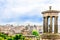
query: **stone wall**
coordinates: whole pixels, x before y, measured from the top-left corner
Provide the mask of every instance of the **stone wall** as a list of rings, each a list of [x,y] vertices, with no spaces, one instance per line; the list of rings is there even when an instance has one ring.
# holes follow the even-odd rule
[[[24,35],[25,39],[26,40],[36,40],[37,39],[36,36],[32,35]]]

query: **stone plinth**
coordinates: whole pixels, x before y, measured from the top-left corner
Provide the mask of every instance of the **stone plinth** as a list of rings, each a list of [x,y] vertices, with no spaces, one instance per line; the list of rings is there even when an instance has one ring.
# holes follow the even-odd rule
[[[23,35],[25,38],[25,40],[36,40],[36,36],[34,35]]]
[[[45,33],[41,35],[42,40],[43,39],[54,40],[60,40],[60,34],[56,34],[50,33]]]

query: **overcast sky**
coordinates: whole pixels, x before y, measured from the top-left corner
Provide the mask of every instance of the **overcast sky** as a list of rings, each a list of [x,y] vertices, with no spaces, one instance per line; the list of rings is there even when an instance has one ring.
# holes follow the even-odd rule
[[[59,10],[60,10],[60,1],[58,0],[0,0],[0,24],[29,24],[27,23],[34,24],[41,24],[42,26],[42,20],[43,20],[41,12],[45,10],[48,10],[50,5],[51,7],[52,5],[52,9]],[[59,19],[60,19],[60,18],[59,17]]]
[[[42,25],[43,18],[41,17],[44,16],[40,13],[43,11],[49,10],[49,6],[52,6],[52,9],[59,10],[60,10],[60,1],[58,0],[0,0],[0,24],[29,24],[27,23],[36,24],[41,24]],[[60,16],[59,19],[60,20]],[[60,15],[60,14],[59,13],[59,15]],[[60,21],[59,21],[59,22],[60,22]]]

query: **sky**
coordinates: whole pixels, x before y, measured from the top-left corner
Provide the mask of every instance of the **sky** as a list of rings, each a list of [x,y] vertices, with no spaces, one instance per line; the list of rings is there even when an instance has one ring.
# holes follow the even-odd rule
[[[23,25],[28,24],[35,24],[39,25],[37,24],[42,25],[43,23],[43,16],[41,12],[48,10],[49,10],[49,6],[52,6],[52,9],[57,10],[59,10],[60,12],[60,0],[0,0],[0,24],[25,24]],[[57,16],[59,16],[58,21],[58,25],[60,25],[60,14]]]
[[[0,24],[38,24],[42,25],[43,21],[43,16],[41,12],[45,11],[49,9],[49,6],[52,6],[52,9],[59,10],[60,10],[60,4],[59,6],[60,2],[59,0],[0,0]],[[60,21],[60,16],[59,19]],[[58,22],[60,22],[59,20]],[[59,15],[60,15],[60,14],[59,13]]]

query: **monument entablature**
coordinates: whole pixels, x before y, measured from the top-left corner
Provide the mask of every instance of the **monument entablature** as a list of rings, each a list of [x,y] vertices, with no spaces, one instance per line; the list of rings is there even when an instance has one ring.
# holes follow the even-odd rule
[[[58,16],[58,13],[47,13],[43,14],[43,18],[44,17],[48,16],[47,17],[53,16],[52,17]]]

